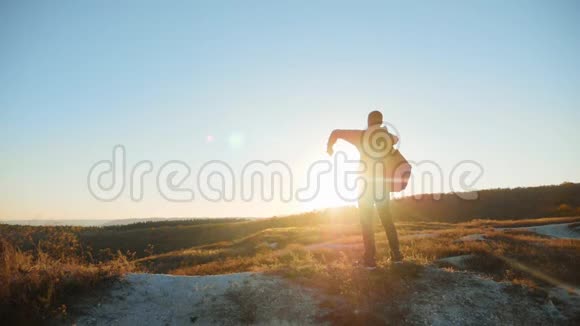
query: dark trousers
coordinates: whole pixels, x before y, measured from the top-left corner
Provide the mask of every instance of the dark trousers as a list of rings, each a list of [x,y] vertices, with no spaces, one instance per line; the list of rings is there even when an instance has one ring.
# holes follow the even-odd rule
[[[386,234],[390,248],[392,260],[398,261],[402,258],[399,249],[399,244],[397,232],[394,224],[390,207],[390,200],[388,195],[377,201],[372,194],[372,191],[368,191],[367,193],[363,194],[359,200],[359,207],[362,229],[362,233],[365,251],[364,258],[366,262],[374,262],[376,250],[374,233],[373,228],[373,221],[374,209],[376,208]]]

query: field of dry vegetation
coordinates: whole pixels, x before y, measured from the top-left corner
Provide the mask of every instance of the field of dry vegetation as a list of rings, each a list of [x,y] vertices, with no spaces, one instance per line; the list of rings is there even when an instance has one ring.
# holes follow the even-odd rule
[[[320,289],[323,293],[340,295],[348,307],[357,307],[354,311],[373,311],[372,305],[380,303],[384,309],[386,299],[404,297],[409,283],[428,266],[437,266],[452,270],[474,271],[497,281],[507,281],[540,295],[547,288],[555,286],[574,291],[580,286],[580,240],[554,238],[521,229],[504,229],[560,223],[573,223],[568,226],[577,229],[580,224],[580,216],[526,219],[475,219],[467,218],[451,223],[439,218],[401,219],[397,222],[405,264],[397,265],[390,264],[386,239],[377,220],[378,273],[367,274],[352,266],[363,255],[357,209],[347,207],[284,217],[264,219],[227,219],[157,222],[108,227],[43,227],[0,225],[0,319],[11,321],[39,321],[56,317],[66,318],[68,302],[77,295],[102,286],[130,271],[184,275],[203,275],[255,271],[278,274],[301,284]],[[326,317],[332,322],[373,322],[373,313],[352,313],[353,309],[337,309]],[[383,313],[399,320],[406,312],[394,309]],[[462,264],[447,264],[443,258],[463,256]],[[554,200],[551,206],[555,213],[561,208],[563,202]],[[575,215],[576,207],[560,215]]]
[[[565,284],[580,285],[580,280],[576,272],[580,269],[580,240],[556,239],[522,230],[499,230],[495,228],[578,222],[580,218],[570,217],[532,220],[504,221],[481,220],[456,224],[434,223],[399,223],[401,249],[407,261],[422,265],[429,264],[446,257],[464,255],[473,255],[467,262],[468,269],[488,274],[496,279],[533,284],[547,282],[538,275],[529,274],[522,266],[561,281]],[[193,247],[188,249],[152,255],[137,259],[136,263],[144,269],[152,272],[188,275],[203,275],[249,271],[281,271],[290,276],[307,275],[311,272],[333,268],[333,263],[340,262],[349,265],[361,257],[360,233],[356,224],[328,225],[270,228],[237,240]],[[377,223],[376,234],[380,266],[386,266],[389,261],[386,238]],[[468,235],[482,235],[486,241],[459,241]],[[514,267],[513,262],[521,263]]]
[[[376,227],[379,272],[370,276],[352,265],[362,254],[359,226],[355,219],[342,219],[339,210],[327,212],[329,219],[310,219],[303,216],[251,221],[239,221],[197,226],[215,230],[206,234],[207,243],[183,249],[159,252],[160,243],[149,243],[138,255],[118,248],[92,249],[90,242],[82,241],[84,232],[98,232],[94,228],[1,226],[0,255],[2,262],[0,273],[2,309],[3,319],[15,320],[66,317],[67,300],[84,291],[89,291],[129,271],[137,271],[183,275],[203,275],[255,271],[278,274],[304,285],[317,288],[330,295],[340,295],[350,307],[359,307],[358,311],[371,311],[377,297],[382,298],[381,304],[385,304],[385,298],[400,298],[405,295],[406,287],[425,267],[433,264],[450,269],[458,269],[437,260],[441,258],[468,255],[461,269],[478,272],[498,281],[508,281],[538,292],[547,287],[556,286],[575,288],[580,287],[580,240],[550,238],[523,230],[500,230],[506,228],[562,223],[580,223],[580,217],[566,217],[508,221],[478,220],[462,223],[422,222],[398,222],[402,251],[407,263],[397,266],[390,264],[386,239],[378,223]],[[330,321],[372,322],[372,314],[329,315]],[[240,227],[230,241],[214,241],[213,236],[220,240],[223,229],[236,231],[236,225]],[[160,225],[152,229],[146,228],[147,232],[167,232],[181,227]],[[391,318],[399,318],[405,312],[395,310],[387,312]],[[485,240],[461,241],[471,235]],[[350,311],[333,307],[336,313]],[[248,235],[243,234],[255,228],[259,230]],[[105,230],[107,238],[112,236],[110,230]],[[192,239],[195,244],[200,239]]]
[[[44,228],[43,232],[45,237],[34,242],[31,237],[36,232],[35,228],[21,227],[16,233],[8,227],[3,229],[0,238],[0,320],[9,324],[40,324],[51,318],[65,318],[67,313],[67,303],[74,295],[93,290],[119,277],[125,273],[134,269],[134,265],[131,261],[131,257],[118,252],[110,255],[106,261],[99,261],[93,258],[91,252],[81,246],[75,234],[59,228]]]

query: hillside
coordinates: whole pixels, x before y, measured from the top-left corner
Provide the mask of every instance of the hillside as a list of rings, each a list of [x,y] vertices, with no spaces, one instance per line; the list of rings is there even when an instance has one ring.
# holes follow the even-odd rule
[[[0,314],[16,322],[32,318],[35,323],[44,318],[93,318],[72,309],[79,296],[89,295],[89,302],[98,289],[105,291],[128,272],[140,272],[190,276],[213,275],[248,272],[281,277],[298,286],[315,291],[323,296],[319,312],[327,323],[338,324],[345,321],[371,323],[377,315],[412,325],[422,325],[421,316],[429,315],[450,324],[458,316],[468,323],[467,315],[456,314],[445,307],[463,311],[476,309],[491,324],[500,319],[515,320],[528,318],[528,307],[537,306],[538,319],[550,323],[580,319],[579,300],[580,241],[579,237],[580,217],[576,214],[580,184],[566,184],[557,186],[482,191],[480,200],[460,202],[449,195],[443,195],[440,201],[402,199],[395,202],[401,249],[406,263],[399,268],[393,266],[388,255],[385,236],[377,224],[376,232],[379,272],[374,274],[363,273],[354,264],[362,255],[358,210],[352,207],[329,209],[296,215],[263,219],[205,219],[157,221],[102,227],[0,225],[0,252],[3,263],[1,271]],[[247,306],[244,302],[252,300],[234,290],[230,304],[242,310],[249,309],[249,319],[258,318],[257,304]],[[151,291],[167,292],[161,284],[190,282],[190,278],[172,279],[161,276],[152,278]],[[499,314],[493,296],[506,301],[529,302],[525,305],[514,305],[512,311]],[[432,304],[414,296],[415,292],[428,293],[433,298],[448,296],[442,305]],[[475,308],[465,304],[478,302],[480,295],[489,297],[486,304]],[[130,276],[128,281],[139,292],[141,276]],[[126,298],[140,303],[142,298],[121,289]],[[555,217],[538,217],[533,208]],[[119,320],[128,320],[122,311],[114,311]],[[109,312],[96,309],[93,316],[106,316]],[[357,314],[344,310],[345,305],[359,309]],[[517,213],[522,206],[533,218]],[[111,310],[122,304],[107,301]],[[173,314],[154,314],[172,320]],[[259,286],[247,293],[263,293]],[[468,292],[474,285],[482,291]],[[496,309],[486,316],[486,307]],[[479,219],[489,214],[496,219]],[[151,308],[165,304],[157,301]],[[400,305],[406,301],[411,310]]]
[[[400,220],[419,221],[464,222],[473,219],[504,219],[508,220],[550,216],[571,216],[580,215],[580,183],[564,183],[559,185],[506,189],[491,189],[478,191],[476,200],[464,200],[454,194],[437,194],[433,196],[423,196],[420,200],[409,196],[395,201],[394,208]]]

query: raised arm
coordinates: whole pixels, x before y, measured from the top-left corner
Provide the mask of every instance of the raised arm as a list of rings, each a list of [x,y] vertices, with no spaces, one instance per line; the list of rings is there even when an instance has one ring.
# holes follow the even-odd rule
[[[363,130],[337,130],[332,131],[328,140],[327,147],[327,151],[330,156],[333,152],[333,146],[339,138],[346,141],[357,147],[361,146],[360,145],[362,140]]]

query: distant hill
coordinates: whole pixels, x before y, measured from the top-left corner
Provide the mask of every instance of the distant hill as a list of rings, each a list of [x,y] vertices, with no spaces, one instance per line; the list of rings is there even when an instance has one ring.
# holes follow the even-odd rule
[[[70,226],[93,227],[111,227],[129,225],[135,225],[132,227],[137,228],[141,225],[147,223],[147,227],[152,227],[157,225],[166,223],[167,225],[196,224],[201,224],[210,222],[214,223],[218,221],[229,220],[239,221],[245,218],[204,218],[182,217],[176,218],[152,217],[150,218],[139,218],[117,219],[110,220],[108,219],[32,219],[10,220],[0,220],[0,224],[38,226]]]
[[[394,202],[393,208],[399,220],[421,221],[463,222],[475,219],[520,219],[553,216],[580,216],[580,183],[564,183],[560,185],[505,189],[492,189],[478,191],[476,200],[465,200],[456,194],[439,194],[439,199],[435,196],[424,196],[420,199],[405,197]]]
[[[424,221],[463,222],[475,219],[526,219],[539,217],[580,216],[580,183],[571,183],[567,182],[560,185],[552,185],[533,187],[503,188],[482,190],[477,192],[477,200],[463,200],[465,193],[458,195],[453,193],[443,194],[424,194],[421,198],[405,197],[393,201],[392,208],[397,220],[402,221]],[[216,218],[173,218],[151,217],[109,220],[101,219],[47,220],[43,219],[13,220],[0,221],[0,224],[43,226],[66,226],[103,227],[121,230],[137,229],[145,227],[152,228],[163,226],[188,226],[204,224],[220,224],[228,222],[237,222],[253,220],[253,218],[232,217]],[[353,207],[341,207],[287,216],[283,218],[297,218],[302,221],[304,216],[322,221],[331,216],[333,221],[356,221],[359,212]],[[255,218],[260,221],[264,218]]]
[[[17,225],[40,226],[83,226],[87,227],[94,226],[102,226],[106,223],[110,222],[109,220],[97,219],[20,219],[18,220],[0,220],[0,224]]]

